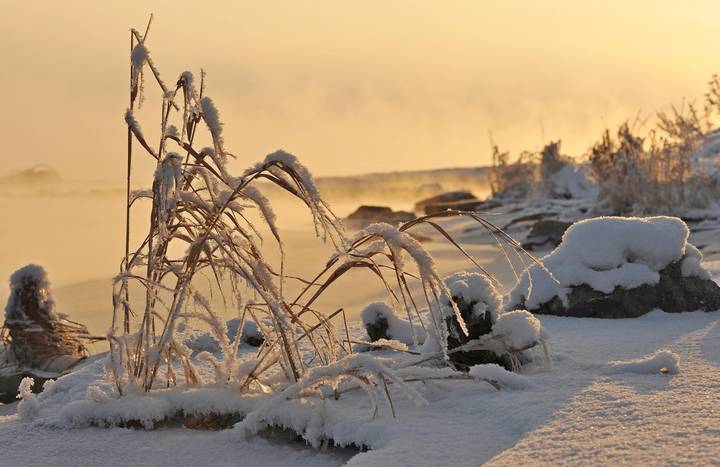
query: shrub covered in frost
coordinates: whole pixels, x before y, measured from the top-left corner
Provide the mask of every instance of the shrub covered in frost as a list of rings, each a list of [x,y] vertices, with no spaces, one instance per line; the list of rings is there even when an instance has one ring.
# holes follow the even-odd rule
[[[5,318],[4,329],[8,330],[4,337],[5,343],[11,356],[18,364],[32,368],[47,369],[49,362],[59,356],[68,356],[83,358],[89,354],[85,344],[92,340],[85,326],[71,321],[64,315],[55,311],[55,304],[47,274],[42,266],[31,264],[16,271],[10,278],[10,295],[5,310]],[[68,365],[74,360],[70,359]]]
[[[151,202],[149,232],[133,251],[128,245],[121,271],[114,283],[112,328],[109,333],[110,350],[108,366],[114,388],[120,396],[183,384],[231,387],[234,394],[272,395],[272,400],[287,401],[287,397],[324,397],[341,383],[358,384],[374,404],[379,388],[391,383],[415,400],[417,394],[394,370],[368,355],[353,355],[349,330],[341,338],[335,318],[343,309],[325,315],[316,304],[325,291],[351,270],[367,270],[383,284],[396,311],[404,313],[401,319],[388,308],[376,304],[364,313],[368,323],[385,319],[387,336],[415,345],[430,341],[442,361],[448,359],[449,332],[459,341],[484,332],[495,319],[499,305],[497,293],[470,275],[446,284],[439,275],[433,258],[409,231],[424,223],[440,232],[478,268],[483,268],[433,219],[462,215],[476,221],[520,255],[526,254],[514,240],[475,213],[446,211],[395,226],[382,223],[371,224],[351,238],[346,238],[342,226],[320,194],[309,171],[294,155],[278,150],[235,176],[230,173],[228,146],[218,108],[206,92],[202,74],[198,84],[190,71],[180,74],[174,87],[167,87],[160,77],[143,36],[133,29],[136,46],[132,54],[131,105],[125,116],[129,136],[128,169],[134,158],[132,148],[139,145],[156,163],[152,189],[131,193],[128,173],[127,220],[136,201],[147,197]],[[286,274],[283,242],[271,204],[262,192],[268,182],[291,194],[307,207],[318,237],[331,242],[336,250],[319,273],[308,280]],[[146,67],[158,83],[162,105],[159,143],[145,137],[133,111]],[[241,341],[250,335],[250,325],[241,332],[237,328],[252,321],[261,325],[264,343],[254,355],[237,355]],[[185,345],[187,327],[193,321],[209,332],[190,342],[197,352]],[[264,237],[273,241],[278,251],[279,265],[267,259]],[[194,137],[205,128],[213,146],[198,149]],[[131,282],[146,290],[142,300],[132,300],[129,292]],[[298,294],[288,298],[290,280],[301,286]],[[241,311],[241,320],[225,322],[221,317]],[[261,425],[262,409],[247,416]],[[197,288],[200,277],[210,293]],[[204,367],[202,372],[195,366],[199,360]]]

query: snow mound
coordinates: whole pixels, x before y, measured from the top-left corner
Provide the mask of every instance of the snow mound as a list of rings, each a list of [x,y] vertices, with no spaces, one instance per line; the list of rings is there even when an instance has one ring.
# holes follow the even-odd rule
[[[551,176],[550,181],[552,185],[553,193],[557,196],[561,196],[567,198],[593,200],[597,198],[598,192],[598,187],[591,181],[587,175],[587,168],[583,166],[568,164],[563,167]]]
[[[501,337],[507,348],[513,350],[524,350],[532,347],[536,345],[541,341],[547,339],[548,336],[541,323],[535,316],[524,310],[515,310],[501,315],[493,327],[493,334],[497,336]]]
[[[702,256],[698,250],[687,243],[689,228],[680,218],[659,216],[642,218],[634,217],[600,217],[577,222],[565,232],[561,244],[541,261],[547,271],[535,263],[522,274],[519,282],[511,292],[505,308],[511,308],[523,306],[534,310],[557,295],[566,304],[570,287],[585,284],[600,292],[610,293],[617,287],[632,289],[646,284],[653,285],[659,282],[659,272],[671,263],[682,259],[682,275],[707,278],[708,274],[700,265]]]
[[[463,271],[451,275],[445,278],[445,283],[453,298],[457,301],[461,298],[465,305],[473,305],[470,314],[467,320],[471,321],[475,318],[483,318],[489,311],[493,323],[497,318],[498,314],[502,307],[502,298],[491,281],[485,275],[477,273],[470,273]],[[444,307],[444,314],[448,317],[454,314],[447,297],[444,298],[448,305]],[[457,303],[462,310],[464,304]]]
[[[409,346],[414,345],[413,338],[413,329],[417,336],[418,344],[424,344],[426,337],[426,333],[419,324],[414,326],[409,322],[398,317],[390,306],[383,302],[374,302],[367,305],[361,312],[361,318],[366,330],[372,326],[382,325],[383,319],[387,324],[386,334],[388,339],[398,341]],[[372,340],[373,336],[369,333],[369,336]]]
[[[503,387],[508,387],[514,389],[526,389],[534,386],[532,382],[526,377],[509,371],[497,364],[482,364],[470,367],[469,374],[474,378],[491,382]]]
[[[653,374],[660,373],[677,374],[680,370],[680,359],[677,354],[667,349],[662,349],[647,357],[633,360],[623,361],[612,361],[608,363],[609,368],[611,373],[624,373]]]

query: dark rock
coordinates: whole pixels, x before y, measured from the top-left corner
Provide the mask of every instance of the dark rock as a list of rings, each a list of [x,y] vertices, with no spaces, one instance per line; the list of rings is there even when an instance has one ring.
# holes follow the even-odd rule
[[[415,212],[423,212],[427,213],[427,207],[433,205],[438,205],[447,203],[450,204],[461,202],[476,202],[480,201],[471,193],[466,191],[452,191],[439,194],[422,200],[416,203],[414,208]]]
[[[383,316],[379,315],[372,321],[363,322],[368,336],[371,342],[374,342],[383,339],[390,340],[391,338],[388,333],[389,325],[387,318]]]
[[[251,320],[246,320],[242,330],[241,342],[254,347],[261,347],[265,341],[265,338],[255,322]],[[241,321],[239,317],[226,321],[227,333],[227,337],[231,342],[235,340],[239,326],[240,328]]]
[[[0,369],[0,403],[9,404],[17,401],[18,388],[23,378],[30,377],[35,381],[31,391],[37,394],[42,392],[44,383],[51,379],[55,379],[61,375],[57,374],[52,376],[44,372],[34,372],[33,370],[22,368],[13,368],[11,372],[6,369]]]
[[[661,281],[656,285],[644,285],[631,289],[617,287],[610,295],[594,290],[586,285],[574,286],[568,297],[568,304],[566,308],[557,296],[532,312],[542,314],[577,317],[612,318],[626,318],[637,317],[656,309],[661,309],[666,312],[703,311],[712,311],[720,309],[720,288],[714,281],[694,277],[682,277],[680,263],[675,261],[659,272]]]
[[[479,318],[471,312],[478,301],[466,302],[463,297],[452,296],[452,300],[456,303],[468,330],[467,337],[463,332],[455,316],[446,317],[446,324],[448,331],[448,351],[491,332],[494,322],[492,315],[489,311]],[[472,351],[454,352],[449,354],[451,364],[457,369],[465,371],[474,365],[491,363],[501,365],[510,371],[511,363],[509,359],[488,350],[476,350]]]
[[[535,223],[528,234],[526,240],[522,245],[523,249],[530,250],[545,246],[556,247],[561,243],[563,233],[573,224],[570,222],[565,222],[552,219],[540,220]]]
[[[381,222],[392,224],[404,223],[415,219],[416,217],[413,213],[402,211],[393,211],[391,208],[382,206],[373,206],[363,205],[347,217],[347,222],[350,227],[355,228],[363,228],[372,223]]]

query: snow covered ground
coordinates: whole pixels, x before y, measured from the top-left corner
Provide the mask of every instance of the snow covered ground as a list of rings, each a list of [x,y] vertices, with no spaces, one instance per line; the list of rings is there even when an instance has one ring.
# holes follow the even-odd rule
[[[12,405],[0,408],[0,431],[3,465],[214,465],[218,466],[271,465],[417,465],[517,465],[536,463],[551,465],[576,464],[704,464],[720,457],[720,409],[715,401],[720,382],[720,317],[715,313],[666,314],[658,311],[637,319],[617,320],[578,319],[542,316],[541,321],[552,337],[554,362],[549,369],[539,362],[524,373],[529,387],[496,389],[477,381],[437,381],[415,384],[431,405],[417,408],[399,396],[393,398],[398,417],[393,419],[385,406],[376,420],[370,421],[365,403],[353,429],[363,432],[372,445],[369,451],[356,454],[350,450],[318,452],[298,442],[270,440],[258,436],[245,441],[233,431],[210,432],[171,427],[152,431],[116,428],[55,429],[19,420]],[[661,374],[657,365],[646,368],[650,373],[638,373],[610,363],[651,357],[658,349],[668,349],[680,358],[678,374]]]
[[[478,380],[440,380],[412,383],[430,405],[417,407],[391,387],[397,419],[382,400],[377,419],[369,417],[369,403],[363,394],[349,394],[342,397],[355,402],[345,409],[339,403],[334,406],[343,418],[328,418],[323,428],[339,442],[360,439],[369,449],[363,452],[351,448],[316,450],[289,436],[272,432],[246,439],[235,430],[213,431],[194,430],[171,426],[149,431],[126,428],[83,428],[59,429],[42,418],[24,422],[16,413],[17,403],[0,407],[0,465],[145,465],[152,466],[341,465],[512,465],[535,464],[555,465],[600,464],[710,464],[720,457],[720,410],[715,401],[720,382],[720,312],[670,314],[657,311],[636,319],[606,320],[538,316],[551,338],[552,365],[548,366],[540,357],[515,380],[505,380],[502,390]],[[110,298],[106,279],[59,289],[60,306],[101,333],[105,329]],[[475,230],[476,224],[458,219],[446,226],[482,264],[497,274],[507,290],[513,283],[513,276],[487,234]],[[520,241],[528,228],[516,219],[554,210],[570,221],[581,215],[582,206],[561,200],[538,206],[527,203],[517,211],[507,208],[490,214],[490,219],[507,230]],[[364,304],[383,298],[382,289],[371,285],[371,277],[358,275],[328,294],[328,300],[345,305],[356,317]],[[302,256],[292,266],[303,277],[315,271],[329,251],[327,247],[308,242],[303,231],[286,231],[286,242],[291,250],[301,247]],[[720,275],[717,236],[720,226],[717,221],[705,221],[690,237],[710,257],[705,266],[717,280]],[[427,245],[445,274],[465,268],[468,264],[449,246],[432,241]],[[350,326],[356,338],[364,333],[358,321]]]

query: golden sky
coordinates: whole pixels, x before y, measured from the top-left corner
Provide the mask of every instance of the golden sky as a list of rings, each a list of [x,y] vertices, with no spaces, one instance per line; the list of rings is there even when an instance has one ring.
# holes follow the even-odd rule
[[[101,0],[33,1],[0,0],[0,39],[3,67],[0,78],[4,108],[0,115],[3,173],[45,162],[57,167],[65,177],[121,178],[124,170],[125,132],[122,115],[127,104],[129,27],[143,28],[150,11],[156,15],[147,46],[166,80],[172,81],[185,69],[208,71],[207,92],[217,102],[225,126],[227,147],[238,156],[238,170],[280,147],[296,154],[319,175],[486,164],[489,159],[489,131],[502,147],[515,151],[538,148],[549,139],[563,138],[566,153],[580,154],[594,141],[606,124],[614,125],[642,110],[647,113],[677,103],[684,97],[700,99],[710,74],[720,71],[717,45],[720,28],[720,3],[712,1],[616,0],[395,1],[391,0],[338,1],[111,1]],[[143,126],[152,130],[157,123],[146,120]]]

